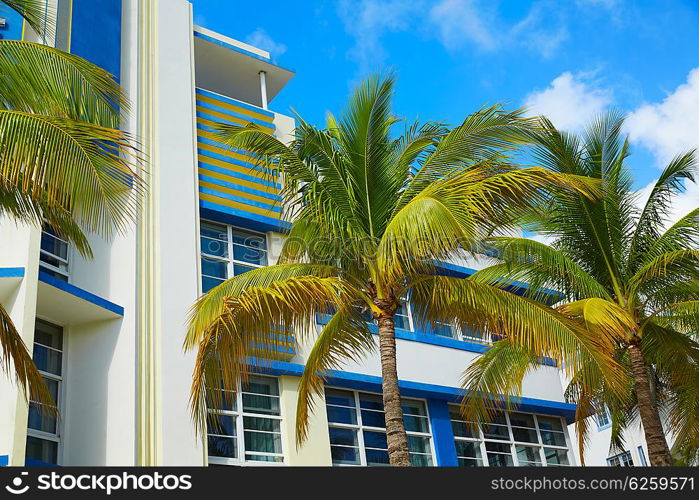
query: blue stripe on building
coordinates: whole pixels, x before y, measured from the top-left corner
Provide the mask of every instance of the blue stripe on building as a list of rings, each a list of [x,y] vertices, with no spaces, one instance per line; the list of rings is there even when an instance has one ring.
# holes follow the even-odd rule
[[[72,15],[71,52],[82,57],[106,70],[118,78],[120,74],[121,58],[121,28],[122,6],[121,0],[73,0]]]
[[[12,10],[1,2],[0,3],[0,17],[5,18],[5,26],[0,29],[0,39],[9,40],[21,40],[23,32],[23,19],[19,14]]]
[[[38,276],[39,281],[43,282],[63,291],[71,294],[81,299],[96,305],[112,312],[120,316],[124,316],[124,308],[92,293],[74,285],[57,278],[45,272],[40,270]]]
[[[202,95],[214,99],[258,113],[270,117],[274,118],[274,113],[259,107],[219,94],[200,88],[196,88],[196,94]]]

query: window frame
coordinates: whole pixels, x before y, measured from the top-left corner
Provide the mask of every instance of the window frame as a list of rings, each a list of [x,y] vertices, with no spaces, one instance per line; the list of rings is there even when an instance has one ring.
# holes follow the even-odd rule
[[[488,453],[508,455],[511,459],[513,467],[521,467],[532,466],[528,464],[521,464],[517,452],[517,446],[525,446],[538,449],[540,462],[537,466],[548,467],[567,467],[573,465],[569,437],[566,429],[566,425],[561,418],[553,415],[536,414],[532,412],[518,411],[511,412],[502,411],[507,423],[483,424],[476,426],[478,437],[453,436],[455,442],[460,441],[477,443],[481,454],[480,461],[482,467],[492,467]],[[538,417],[551,418],[559,418],[561,425],[562,431],[552,431],[562,433],[566,442],[565,446],[544,444]],[[483,425],[498,425],[507,427],[508,440],[485,437],[483,430]],[[549,464],[546,459],[545,449],[565,451],[568,464]],[[529,429],[536,431],[537,443],[515,440],[513,428]],[[513,426],[509,413],[532,415],[535,427]],[[486,446],[488,442],[508,445],[510,450],[509,454],[498,452],[488,451]],[[460,457],[457,451],[457,462],[460,458],[471,459],[476,457]],[[450,409],[459,406],[449,402]],[[455,421],[450,410],[450,423]],[[465,420],[458,419],[457,422],[467,424]]]
[[[226,277],[222,280],[224,281],[235,276],[235,265],[243,266],[257,269],[269,266],[269,243],[267,233],[263,233],[245,228],[201,218],[199,225],[200,267],[200,277],[199,284],[204,294],[204,278],[208,278],[216,280],[221,278],[204,274],[202,259],[206,259],[226,264]],[[262,265],[238,260],[234,257],[235,244],[233,241],[233,231],[238,231],[260,237],[264,242],[264,249],[254,249],[264,253],[267,264]],[[220,256],[207,253],[201,246],[201,242],[202,238],[215,239],[202,234],[202,227],[207,224],[226,228],[226,233],[227,257]]]
[[[386,428],[366,425],[362,421],[360,401],[360,394],[382,397],[383,394],[369,391],[359,391],[342,387],[334,386],[325,386],[325,390],[337,390],[352,393],[354,397],[355,408],[339,405],[330,405],[336,407],[340,407],[350,409],[355,411],[356,424],[352,424],[328,421],[328,435],[331,428],[335,428],[350,429],[356,432],[358,454],[360,463],[358,464],[336,464],[331,462],[332,467],[366,467],[375,465],[368,465],[366,454],[367,449],[364,442],[363,431],[386,433]],[[429,438],[431,467],[437,466],[434,439],[427,400],[423,398],[403,397],[400,400],[419,401],[423,403],[426,413],[424,417],[427,421],[429,432],[427,433],[406,430],[406,435],[425,438]],[[337,447],[354,448],[354,446],[340,445],[336,445],[330,444],[331,454],[333,446]],[[411,452],[410,454],[426,455],[428,454]],[[326,399],[325,403],[326,413],[328,404]],[[370,447],[370,450],[379,449]]]
[[[279,377],[255,374],[250,376],[271,379],[276,382],[278,395],[268,397],[276,397],[279,401],[279,415],[274,415],[250,412],[245,412],[243,404],[243,394],[254,394],[242,390],[242,385],[239,385],[239,390],[235,391],[235,410],[207,409],[207,413],[215,413],[219,415],[231,417],[235,419],[237,458],[211,456],[208,449],[208,435],[226,438],[232,437],[227,435],[209,433],[208,427],[204,443],[206,447],[207,464],[238,466],[283,466],[286,462],[284,451],[285,434],[283,423],[283,406]],[[281,453],[249,452],[250,454],[263,456],[280,457],[281,461],[273,462],[246,460],[244,417],[265,418],[279,421],[281,449]],[[264,433],[277,434],[274,432],[266,432]]]
[[[63,418],[56,418],[56,433],[54,434],[30,428],[27,420],[27,437],[32,437],[57,443],[56,460],[56,465],[61,465],[63,460],[63,449],[64,445],[63,438],[65,430],[64,428],[66,391],[65,382],[66,381],[68,338],[66,327],[62,325],[37,316],[35,319],[34,331],[36,331],[36,322],[41,321],[50,325],[61,329],[62,336],[61,357],[61,376],[37,368],[42,377],[58,381],[58,387],[57,393],[58,397],[57,406],[59,413]],[[32,342],[32,352],[34,343],[46,348],[54,351],[58,351],[58,349],[36,342],[35,337]]]
[[[70,272],[71,268],[70,263],[71,260],[72,246],[69,241],[64,239],[53,232],[46,231],[51,228],[46,225],[41,228],[41,232],[40,237],[43,237],[44,233],[61,242],[66,245],[66,258],[63,258],[55,254],[41,248],[41,241],[39,247],[39,267],[44,269],[50,274],[56,273],[64,277],[66,282],[71,282],[71,276]],[[56,266],[42,259],[42,255],[46,255],[60,262],[59,266]]]
[[[602,412],[599,412],[594,416],[598,431],[604,430],[610,428],[612,424],[612,418],[609,409],[605,406]],[[604,422],[600,422],[600,417],[604,417]]]
[[[632,454],[630,450],[625,450],[620,453],[611,456],[606,459],[607,466],[614,467],[631,467],[635,466],[633,459]],[[619,462],[616,464],[612,463],[615,461]]]

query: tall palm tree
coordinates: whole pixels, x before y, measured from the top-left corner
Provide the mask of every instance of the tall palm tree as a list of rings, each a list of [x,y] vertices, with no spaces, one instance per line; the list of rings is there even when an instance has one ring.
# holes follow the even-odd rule
[[[329,370],[348,359],[358,359],[377,347],[366,317],[377,327],[389,459],[391,465],[410,466],[409,450],[403,422],[396,361],[395,314],[408,290],[415,315],[421,323],[452,322],[472,328],[504,329],[524,348],[531,348],[539,330],[552,333],[543,343],[556,358],[579,351],[590,352],[605,373],[615,365],[599,346],[605,340],[585,338],[577,325],[541,304],[477,282],[439,275],[436,264],[460,252],[478,251],[481,238],[495,228],[507,228],[517,214],[546,200],[551,189],[578,189],[585,192],[595,189],[579,179],[538,168],[515,169],[509,158],[532,123],[518,112],[505,112],[496,106],[479,109],[451,131],[436,123],[414,124],[398,137],[391,135],[398,121],[391,112],[394,77],[371,76],[356,89],[340,119],[329,114],[325,129],[318,129],[298,117],[294,140],[287,146],[252,123],[246,127],[219,125],[219,141],[257,155],[259,164],[278,169],[284,178],[283,204],[292,225],[277,264],[230,278],[204,295],[195,303],[185,343],[187,349],[198,348],[191,398],[194,419],[201,432],[206,423],[208,407],[219,407],[223,398],[245,380],[252,365],[281,357],[278,337],[269,333],[292,327],[297,343],[309,348],[305,369],[300,382],[296,432],[299,444],[306,438],[308,417]],[[314,326],[317,313],[332,316],[318,334]]]
[[[42,44],[12,40],[0,40],[0,214],[18,222],[40,227],[47,224],[60,236],[72,243],[84,257],[92,256],[86,233],[95,233],[107,237],[126,228],[135,215],[141,190],[138,171],[139,158],[132,139],[118,128],[121,112],[128,110],[127,99],[111,74],[79,57]],[[12,374],[27,396],[36,401],[51,402],[51,397],[20,335],[6,310],[0,304],[0,364],[7,374]],[[45,18],[45,2],[34,0],[9,0],[0,3],[18,12],[37,33],[51,33],[54,25]]]
[[[557,130],[546,120],[543,129],[531,133],[536,159],[553,171],[599,179],[602,184],[602,197],[594,200],[571,194],[551,198],[548,216],[536,221],[534,227],[553,241],[550,245],[524,238],[495,238],[489,243],[504,262],[479,272],[472,278],[483,283],[503,283],[502,277],[532,284],[532,291],[547,285],[561,291],[564,297],[556,311],[585,326],[592,335],[611,335],[615,340],[615,358],[627,373],[628,382],[624,393],[611,392],[603,378],[595,376],[597,367],[592,363],[572,375],[567,394],[578,406],[578,427],[581,458],[588,431],[587,416],[610,409],[612,417],[613,446],[620,447],[623,442],[623,433],[640,415],[652,466],[671,465],[672,459],[662,422],[676,435],[676,452],[690,458],[699,448],[699,328],[699,207],[668,227],[673,197],[687,181],[694,181],[698,166],[693,151],[677,156],[665,167],[642,208],[625,164],[628,153],[628,141],[622,134],[623,117],[613,112],[592,122],[583,137]],[[524,356],[515,354],[521,350],[505,339],[468,370],[465,387],[479,391],[504,391],[517,386],[532,363]],[[472,402],[466,400],[466,413]]]

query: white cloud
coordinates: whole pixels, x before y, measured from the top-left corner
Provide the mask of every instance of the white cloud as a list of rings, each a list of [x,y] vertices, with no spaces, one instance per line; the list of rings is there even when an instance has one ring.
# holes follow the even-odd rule
[[[346,32],[354,38],[354,43],[347,56],[358,64],[360,74],[379,68],[385,63],[388,55],[381,41],[384,34],[400,32],[418,32],[423,36],[437,39],[445,49],[453,52],[469,47],[490,51],[526,47],[544,57],[551,57],[568,36],[563,10],[552,0],[540,0],[535,2],[523,18],[515,22],[506,22],[498,15],[496,3],[480,0],[340,0],[337,10]]]
[[[633,142],[646,147],[652,151],[656,158],[660,167],[664,167],[673,156],[692,148],[699,148],[699,66],[689,72],[686,83],[679,86],[660,103],[644,104],[628,115],[626,127]]]
[[[449,50],[455,50],[463,47],[465,43],[472,42],[484,49],[494,49],[496,45],[496,38],[492,35],[491,30],[483,16],[481,11],[473,0],[442,0],[429,11],[429,19],[436,29],[441,43]]]
[[[268,33],[262,28],[258,28],[247,36],[244,41],[253,46],[269,52],[273,59],[280,56],[286,52],[287,48],[285,44],[274,41]]]
[[[384,33],[389,32],[403,31],[408,29],[413,13],[418,12],[417,6],[423,2],[418,1],[396,0],[363,0],[359,2],[343,0],[338,5],[338,12],[347,32],[355,38],[355,45],[350,49],[348,56],[358,64],[360,74],[365,74],[382,66],[386,60],[387,54],[380,41]]]
[[[559,128],[571,131],[578,131],[594,116],[608,107],[612,99],[609,91],[599,88],[583,74],[574,75],[569,72],[565,72],[553,80],[547,88],[529,94],[525,99],[524,105],[528,108],[530,113],[536,115],[546,115]]]
[[[685,190],[673,197],[671,206],[665,226],[667,228],[691,211],[699,207],[699,184],[688,182],[685,186]],[[657,179],[655,179],[643,188],[637,191],[638,197],[638,207],[641,209],[646,202]]]
[[[547,1],[540,1],[533,5],[526,16],[511,28],[510,36],[515,43],[521,43],[529,47],[546,59],[552,57],[561,44],[568,39],[569,33],[563,18],[563,10]]]

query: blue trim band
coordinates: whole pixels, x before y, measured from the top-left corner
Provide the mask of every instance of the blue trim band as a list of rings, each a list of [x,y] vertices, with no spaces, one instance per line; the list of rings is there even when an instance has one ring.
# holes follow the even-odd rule
[[[471,352],[480,353],[484,353],[490,349],[490,345],[456,339],[437,335],[430,331],[424,330],[412,331],[396,328],[395,333],[395,338],[406,340]],[[557,363],[549,357],[540,359],[539,364],[543,365],[557,367]],[[323,325],[328,323],[330,316],[326,315],[316,315],[316,323]],[[368,324],[369,330],[372,334],[378,335],[378,329],[376,324]]]
[[[44,462],[39,460],[33,459],[26,459],[25,462],[25,467],[59,467],[57,464],[48,462]]]
[[[454,438],[449,411],[448,402],[434,399],[427,399],[427,406],[435,451],[437,466],[458,466],[458,462]]]
[[[280,190],[281,186],[280,184],[256,177],[241,173],[215,165],[210,164],[200,158],[199,161],[199,167],[204,169],[213,171],[232,177],[252,182]],[[199,154],[203,156],[203,152]]]
[[[474,274],[477,270],[447,262],[437,262],[437,274],[440,275],[461,278],[466,278]],[[513,293],[520,295],[526,290],[530,289],[530,285],[521,281],[511,281],[504,289]],[[546,303],[554,303],[563,298],[563,294],[555,290],[543,288],[539,290],[542,295],[545,295],[550,298]]]
[[[112,312],[120,316],[124,316],[124,308],[107,300],[67,282],[61,280],[43,271],[39,270],[38,276],[38,280],[54,287]]]
[[[25,274],[25,267],[9,267],[7,268],[0,268],[0,278],[23,278]]]
[[[200,199],[200,217],[213,221],[249,229],[260,232],[287,232],[291,226],[288,222],[247,212],[215,203]]]
[[[270,111],[239,100],[200,88],[196,88],[196,93],[213,99],[220,100],[229,104],[235,105],[267,116],[272,118],[274,117],[274,113]]]
[[[213,37],[203,34],[197,31],[194,31],[194,36],[210,42],[225,48],[242,54],[253,58],[277,67],[290,72],[295,73],[295,71],[289,68],[287,68],[271,62],[271,59],[267,58],[233,45],[217,39]]]
[[[241,121],[254,123],[272,131],[277,130],[273,123],[266,122],[262,120],[235,112],[226,108],[223,108],[204,101],[197,100],[195,104],[204,108],[216,111]],[[213,121],[222,119],[219,117],[215,117],[211,120]]]
[[[401,380],[398,381],[403,396],[442,400],[446,402],[459,402],[464,392],[461,388],[452,387]],[[512,399],[515,410],[565,417],[568,423],[572,423],[575,417],[576,405],[562,402],[523,397],[518,399]],[[330,370],[326,381],[327,385],[381,393],[381,377],[342,371]],[[251,365],[256,371],[277,375],[301,376],[305,365],[281,361],[274,361],[252,360]]]
[[[272,201],[281,201],[281,197],[279,195],[257,190],[255,189],[208,176],[200,173],[198,176],[200,181],[203,181],[247,193],[266,198]]]
[[[0,455],[0,466],[8,466],[9,464],[9,456],[7,455]]]
[[[252,206],[265,210],[267,210],[281,214],[282,210],[280,206],[275,206],[266,204],[228,193],[201,186],[199,186],[199,192],[202,193],[237,202]]]

